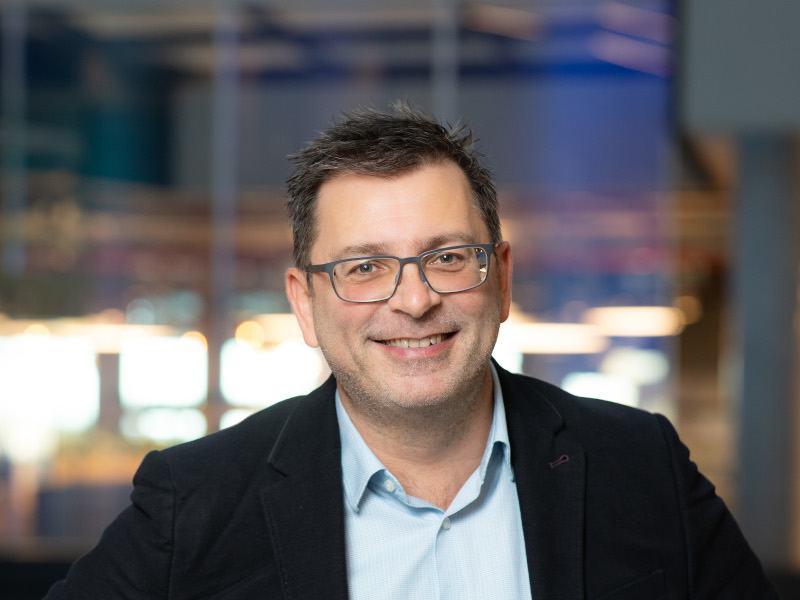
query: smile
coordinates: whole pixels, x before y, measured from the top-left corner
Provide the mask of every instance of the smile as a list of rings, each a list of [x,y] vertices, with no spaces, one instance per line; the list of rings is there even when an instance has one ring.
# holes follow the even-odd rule
[[[426,348],[440,343],[454,334],[449,333],[447,334],[434,334],[434,335],[421,338],[399,338],[384,340],[380,340],[380,343],[391,346],[406,348]]]

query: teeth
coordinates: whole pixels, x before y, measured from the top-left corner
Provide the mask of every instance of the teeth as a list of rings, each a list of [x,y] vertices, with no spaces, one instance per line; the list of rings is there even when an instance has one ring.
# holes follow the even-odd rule
[[[388,345],[406,348],[425,348],[441,342],[443,337],[440,333],[432,336],[420,339],[410,338],[399,338],[385,341],[384,343]]]

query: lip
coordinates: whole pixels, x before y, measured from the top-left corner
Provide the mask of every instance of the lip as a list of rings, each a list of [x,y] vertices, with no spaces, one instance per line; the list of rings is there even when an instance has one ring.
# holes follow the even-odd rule
[[[458,332],[454,331],[445,333],[443,341],[431,346],[417,348],[396,346],[389,345],[377,340],[371,340],[391,356],[397,358],[404,359],[423,358],[434,357],[448,350],[453,344]],[[388,339],[398,339],[404,337],[414,337],[418,339],[431,336],[400,336]]]

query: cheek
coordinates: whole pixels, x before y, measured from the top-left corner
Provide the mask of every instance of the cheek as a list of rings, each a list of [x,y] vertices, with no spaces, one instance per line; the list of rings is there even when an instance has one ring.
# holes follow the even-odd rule
[[[337,299],[333,301],[328,300],[316,302],[314,308],[315,328],[321,343],[327,346],[332,352],[341,352],[343,348],[351,345],[351,343],[342,344],[342,339],[360,336],[365,324],[369,321],[371,314],[375,310],[365,305],[348,304]]]
[[[480,345],[492,343],[491,340],[495,339],[500,325],[501,308],[496,296],[492,295],[479,297],[472,302],[461,306],[463,318],[472,323],[474,334],[476,336],[475,343]]]
[[[456,309],[464,315],[477,319],[479,323],[490,322],[499,309],[499,303],[496,291],[488,288],[489,282],[471,292],[465,293],[459,297],[454,298],[457,302]]]

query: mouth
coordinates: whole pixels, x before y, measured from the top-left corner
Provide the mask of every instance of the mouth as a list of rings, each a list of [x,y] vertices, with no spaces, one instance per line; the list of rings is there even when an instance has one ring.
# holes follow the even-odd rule
[[[446,333],[439,333],[419,338],[406,337],[377,340],[373,340],[379,343],[389,346],[404,348],[426,348],[437,345],[453,337],[456,332],[448,332]]]

